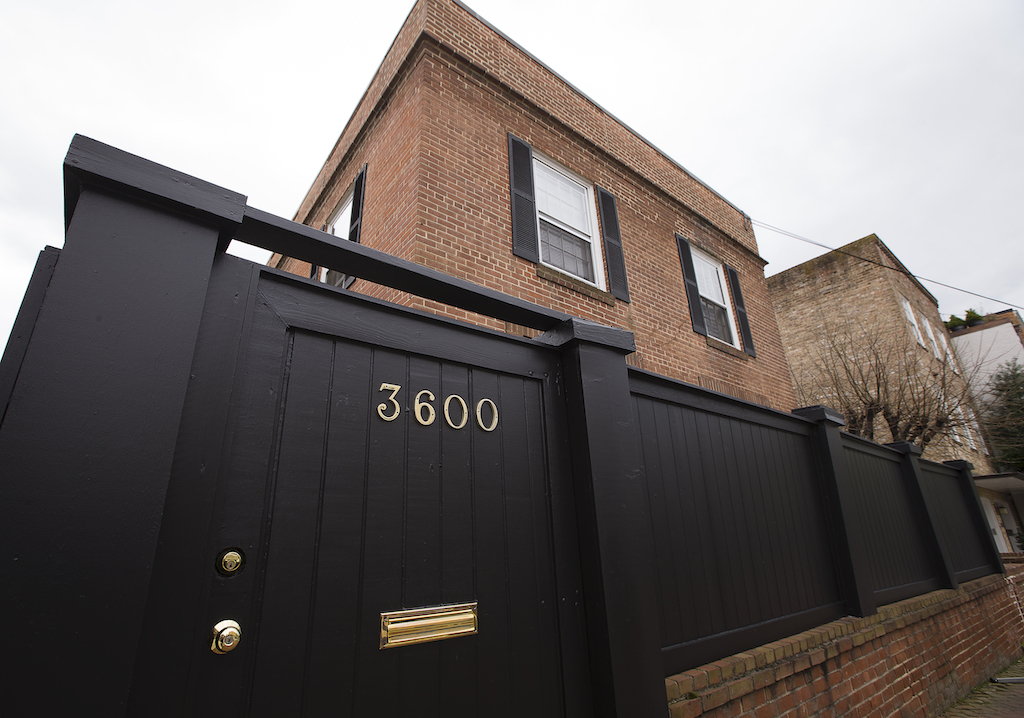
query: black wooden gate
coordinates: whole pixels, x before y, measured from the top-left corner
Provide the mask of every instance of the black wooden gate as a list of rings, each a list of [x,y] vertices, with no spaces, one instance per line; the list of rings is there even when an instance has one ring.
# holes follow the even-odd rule
[[[156,578],[164,587],[154,594],[145,620],[166,634],[145,652],[131,696],[141,714],[159,693],[196,715],[563,715],[562,658],[586,662],[576,601],[580,586],[571,497],[565,494],[569,473],[557,356],[549,350],[370,302],[222,256],[215,267],[185,408],[172,487],[176,490],[164,519]],[[382,650],[381,613],[475,603],[478,633]],[[237,621],[242,631],[238,647],[223,656],[213,653],[205,636],[224,618]],[[226,571],[221,557],[232,551],[240,555],[241,568]]]
[[[0,676],[6,707],[19,714],[315,716],[514,716],[663,715],[666,710],[641,479],[635,472],[625,353],[633,349],[630,333],[593,325],[463,282],[249,208],[244,197],[77,136],[65,162],[68,231],[64,249],[44,251],[0,367],[0,539],[5,552],[0,575],[5,620],[2,639],[21,660]],[[233,237],[442,302],[546,331],[535,340],[516,338],[377,301],[228,256],[222,251]]]

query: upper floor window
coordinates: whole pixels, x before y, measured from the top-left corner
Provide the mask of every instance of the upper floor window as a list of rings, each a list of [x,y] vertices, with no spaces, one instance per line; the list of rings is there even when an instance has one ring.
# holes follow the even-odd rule
[[[606,190],[590,183],[549,159],[535,155],[531,146],[513,135],[508,134],[512,222],[512,253],[531,262],[544,264],[601,289],[605,289],[618,299],[629,302],[624,256],[615,197]],[[601,216],[599,225],[595,204]],[[607,284],[604,276],[607,266]]]
[[[335,236],[348,240],[351,228],[351,219],[353,199],[353,191],[350,189],[346,196],[339,205],[334,214],[328,221],[326,231]]]
[[[352,185],[328,220],[323,229],[333,235],[349,241],[360,242],[361,238],[361,226],[365,181],[367,168],[365,164],[356,177]],[[320,281],[347,289],[355,281],[355,277],[340,271],[320,266],[317,271],[317,277]]]
[[[533,159],[539,236],[542,262],[603,288],[603,273],[595,273],[595,267],[603,265],[600,250],[593,237],[596,220],[591,188],[572,176],[565,170],[534,154]]]
[[[693,250],[692,254],[696,279],[708,335],[728,344],[736,346],[733,315],[726,293],[724,273],[721,265],[697,250]]]
[[[950,366],[956,374],[960,373],[957,359],[952,352],[946,339],[944,329],[936,327],[935,334],[941,344],[942,358]]]
[[[684,280],[693,329],[697,332],[744,351],[752,357],[756,357],[747,313],[740,285],[739,276],[736,270],[716,260],[709,255],[692,247],[689,241],[677,234],[676,239]]]
[[[928,337],[929,338],[933,353],[937,359],[941,360],[943,359],[943,355],[941,351],[935,335],[930,324],[927,320],[922,318],[922,324]]]
[[[917,342],[923,346],[924,346],[924,341],[917,323],[916,317],[909,301],[905,297],[900,296],[901,305],[910,327],[911,333]]]

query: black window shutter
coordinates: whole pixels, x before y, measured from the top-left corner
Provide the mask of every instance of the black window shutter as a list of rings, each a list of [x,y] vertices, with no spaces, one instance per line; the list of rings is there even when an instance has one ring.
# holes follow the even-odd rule
[[[725,267],[736,311],[737,318],[743,343],[744,351],[749,355],[756,358],[756,354],[753,343],[747,313],[741,291],[738,275],[735,269],[726,265]]]
[[[677,246],[683,273],[690,314],[693,330],[698,333],[707,336],[707,331],[704,319],[700,296],[695,274],[691,250],[689,242],[680,235],[676,233]]]
[[[628,284],[625,269],[623,247],[621,239],[615,196],[600,187],[596,187],[598,196],[605,253],[608,268],[609,290],[617,298],[628,303],[629,299]]]
[[[349,233],[349,241],[359,243],[361,238],[361,224],[363,212],[364,189],[367,170],[367,165],[365,164],[354,180]]]
[[[512,221],[513,254],[537,264],[540,260],[537,231],[537,223],[531,146],[513,135],[508,133]]]

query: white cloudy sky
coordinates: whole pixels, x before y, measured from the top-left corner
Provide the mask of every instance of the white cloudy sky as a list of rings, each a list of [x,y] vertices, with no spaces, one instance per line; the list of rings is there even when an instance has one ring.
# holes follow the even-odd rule
[[[876,232],[914,273],[1001,300],[981,299],[928,284],[945,314],[973,307],[989,312],[1024,303],[1019,205],[1024,191],[1024,5],[1020,0],[855,0],[715,0],[689,1],[470,0],[471,8],[756,220],[834,247]],[[77,132],[247,195],[251,206],[291,217],[412,6],[412,0],[180,1],[160,4],[125,0],[6,0],[0,9],[0,343],[7,337],[38,251],[63,242],[62,159]],[[770,275],[825,251],[758,227],[758,242]]]

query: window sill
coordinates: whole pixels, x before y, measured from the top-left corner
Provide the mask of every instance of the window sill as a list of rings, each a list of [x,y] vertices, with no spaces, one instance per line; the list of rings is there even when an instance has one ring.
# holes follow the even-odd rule
[[[615,299],[613,295],[566,274],[541,264],[536,264],[536,274],[539,278],[549,281],[597,300],[610,306],[615,306]]]
[[[749,359],[749,355],[742,351],[726,343],[709,336],[705,336],[706,342],[709,347],[713,348],[745,361]]]

